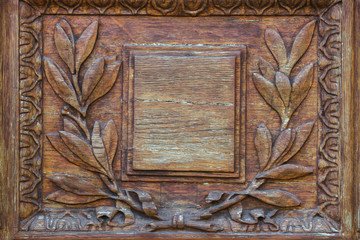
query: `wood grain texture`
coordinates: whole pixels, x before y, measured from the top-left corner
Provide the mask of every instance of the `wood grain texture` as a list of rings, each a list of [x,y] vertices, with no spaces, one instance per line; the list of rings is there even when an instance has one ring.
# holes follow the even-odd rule
[[[133,166],[135,170],[199,171],[234,172],[235,93],[234,89],[235,83],[235,57],[195,57],[187,56],[185,52],[183,56],[134,56],[134,84],[135,100],[134,111],[134,155]]]
[[[1,104],[0,111],[0,182],[0,236],[1,239],[13,239],[17,231],[18,213],[18,195],[19,167],[18,163],[19,159],[19,127],[18,123],[19,115],[19,59],[18,44],[19,34],[17,30],[19,28],[18,23],[19,19],[18,10],[18,1],[0,1],[0,35],[2,40],[0,43],[0,100]]]
[[[31,216],[21,223],[22,231],[17,234],[17,238],[49,239],[96,238],[114,238],[113,231],[125,238],[132,238],[125,232],[137,232],[139,239],[186,238],[190,235],[199,238],[223,237],[228,239],[245,236],[258,239],[352,239],[355,235],[355,210],[352,206],[357,186],[354,182],[354,148],[357,138],[352,128],[356,129],[356,73],[352,64],[356,61],[351,49],[355,40],[352,31],[353,4],[348,2],[340,4],[336,1],[201,1],[192,2],[174,1],[169,2],[112,0],[106,1],[41,1],[29,0],[22,5],[20,53],[24,54],[23,65],[30,59],[32,70],[20,68],[22,84],[19,91],[28,98],[20,99],[23,103],[21,128],[42,145],[41,155],[31,156],[38,145],[22,135],[23,153],[21,163],[27,168],[21,173],[20,196],[21,217]],[[140,181],[121,181],[127,166],[123,164],[124,155],[123,120],[128,114],[121,100],[124,86],[121,77],[109,82],[101,80],[106,68],[116,69],[117,62],[124,59],[105,59],[110,55],[121,55],[122,45],[127,43],[176,45],[187,44],[229,45],[234,44],[246,44],[246,90],[241,90],[241,96],[246,96],[246,122],[241,119],[246,130],[237,129],[245,138],[246,154],[239,152],[246,160],[234,169],[246,168],[246,184],[242,185],[224,179],[213,185],[207,176],[205,183],[191,183],[192,177],[187,177],[189,183],[150,182],[155,179],[162,179],[161,170],[153,172]],[[98,14],[195,16],[224,15],[266,15],[271,17],[254,18],[249,16],[237,19],[229,17],[195,18],[167,18],[163,20],[152,17],[97,16]],[[57,64],[45,63],[44,68],[47,75],[55,75],[64,82],[47,81],[32,88],[31,81],[43,78],[38,54],[52,58]],[[112,199],[120,188],[133,197],[126,199],[135,213],[123,201],[97,200],[104,195]],[[50,200],[64,199],[76,203],[75,208],[43,199],[51,194]],[[46,137],[40,138],[41,130],[44,135],[64,130],[53,144]],[[134,101],[140,109],[149,108],[178,103],[156,103],[146,107],[144,101]],[[154,216],[154,204],[160,210],[159,215],[164,221],[151,220],[148,216]],[[286,113],[279,121],[280,108],[294,109],[294,114]],[[36,18],[42,13],[67,14],[62,16],[48,15],[37,18],[46,23],[42,26]],[[9,229],[5,227],[1,234],[9,239],[14,238]],[[271,79],[271,90],[258,86]],[[263,76],[257,83],[253,83],[253,73]],[[200,231],[223,231],[217,234],[201,234]],[[57,141],[64,144],[57,148],[68,153],[59,153],[55,146]],[[200,70],[202,65],[195,60],[192,65]],[[319,110],[320,120],[313,125],[310,121],[315,120]],[[98,29],[101,33],[92,39],[94,29]],[[32,46],[45,45],[32,53]],[[145,61],[141,68],[154,67]],[[113,71],[107,71],[106,79],[111,78]],[[79,41],[84,31],[87,41]],[[165,231],[165,233],[145,233],[145,231]],[[207,98],[199,93],[199,101]],[[229,120],[227,110],[222,117]],[[140,190],[149,193],[152,200],[144,194]],[[340,43],[347,49],[344,55]],[[159,72],[168,71],[168,65]],[[183,92],[192,92],[184,86]],[[143,115],[138,121],[143,121],[147,116]],[[279,230],[283,235],[271,233]],[[182,61],[169,59],[176,64]],[[224,67],[215,73],[223,73]],[[158,74],[154,72],[142,78]],[[11,136],[7,127],[6,136]],[[203,110],[201,106],[194,114]],[[142,94],[147,95],[145,87]],[[80,114],[75,116],[74,109]],[[44,113],[41,121],[40,112]],[[75,178],[70,173],[81,177]],[[213,213],[213,218],[206,220]]]
[[[355,1],[354,6],[354,23],[353,21],[354,27],[354,49],[356,49],[354,52],[354,61],[355,65],[354,70],[354,114],[354,132],[359,132],[359,125],[357,124],[360,120],[359,109],[360,109],[359,86],[360,73],[359,68],[360,61],[359,61],[360,51],[359,47],[360,45],[359,36],[360,24],[359,20],[360,12],[360,1]],[[354,204],[355,208],[354,218],[357,230],[354,234],[359,239],[360,229],[360,191],[358,187],[360,184],[360,176],[358,175],[360,167],[359,161],[355,161],[354,166],[355,171],[354,175],[356,179],[353,183],[355,190]],[[359,159],[360,155],[360,139],[358,134],[355,134],[354,139],[354,159]]]
[[[34,0],[24,0],[34,6],[41,12],[49,14],[94,14],[139,15],[159,15],[182,16],[226,15],[319,15],[325,9],[333,4],[334,0],[313,0],[309,1],[303,0],[290,1],[286,0],[264,0],[260,1],[254,0],[232,0],[228,1],[216,0],[211,1],[207,0],[199,0],[195,1],[179,0],[162,1],[152,0],[140,0],[138,1],[126,0],[57,0],[53,1],[47,0],[38,1]]]
[[[245,178],[244,169],[240,167],[244,162],[244,144],[245,135],[239,133],[245,131],[240,122],[244,122],[245,112],[241,107],[245,105],[244,96],[240,96],[241,92],[245,92],[244,73],[246,47],[239,45],[228,46],[214,45],[198,46],[174,45],[165,44],[156,46],[150,45],[125,45],[125,52],[123,57],[125,61],[124,70],[125,77],[124,86],[124,93],[126,105],[130,117],[125,116],[123,129],[129,129],[123,135],[123,139],[130,139],[125,144],[127,149],[123,161],[123,166],[127,166],[127,171],[121,176],[123,180],[147,180],[156,181],[156,176],[165,176],[157,181],[225,181],[219,177],[233,178],[233,181],[243,182]],[[140,159],[138,153],[142,153],[143,145],[154,150],[145,152],[156,154],[158,158],[149,159],[149,164],[142,160],[141,164],[135,162]],[[154,123],[159,118],[164,120],[160,126],[159,130],[147,123]],[[159,149],[166,151],[166,143],[173,149],[173,154],[166,153]],[[173,164],[155,163],[165,158]],[[221,148],[220,153],[224,156],[217,156],[216,149],[218,143]],[[143,169],[150,165],[159,169]],[[176,178],[171,176],[184,176],[193,178]],[[220,165],[229,169],[215,169]],[[165,135],[169,136],[167,142],[162,139]],[[148,178],[139,176],[151,175],[155,177]],[[228,65],[224,67],[221,61],[225,61]],[[215,136],[221,141],[215,143]],[[218,178],[198,178],[197,176]],[[138,136],[145,136],[145,141]],[[193,147],[196,143],[200,148]],[[137,144],[142,144],[141,150]],[[181,121],[182,127],[178,127]],[[170,124],[166,125],[167,120]],[[155,109],[151,110],[153,105]]]

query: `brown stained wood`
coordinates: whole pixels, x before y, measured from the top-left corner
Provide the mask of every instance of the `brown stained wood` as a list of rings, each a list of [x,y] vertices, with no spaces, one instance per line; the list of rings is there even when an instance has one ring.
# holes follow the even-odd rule
[[[356,52],[353,14],[359,2],[341,1],[235,0],[231,1],[205,0],[191,1],[65,0],[22,0],[18,11],[13,2],[4,3],[5,27],[1,31],[4,39],[10,39],[10,47],[2,42],[2,131],[2,169],[1,200],[6,203],[0,210],[0,236],[5,239],[101,239],[105,238],[144,239],[234,238],[265,239],[356,239],[356,197],[358,193],[357,166],[357,89]]]
[[[133,166],[135,170],[199,171],[234,172],[234,155],[235,105],[235,57],[211,57],[191,56],[191,52],[184,52],[182,56],[157,56],[135,56],[134,71],[134,102],[134,155]]]
[[[19,102],[18,93],[19,83],[18,38],[19,40],[18,25],[19,18],[18,11],[18,1],[13,1],[9,2],[5,1],[0,1],[0,34],[2,41],[0,41],[0,92],[1,100],[0,117],[1,121],[0,134],[0,197],[0,239],[13,239],[17,230],[19,209],[17,203],[18,199],[19,161],[19,147],[18,124],[19,114],[18,110]]]

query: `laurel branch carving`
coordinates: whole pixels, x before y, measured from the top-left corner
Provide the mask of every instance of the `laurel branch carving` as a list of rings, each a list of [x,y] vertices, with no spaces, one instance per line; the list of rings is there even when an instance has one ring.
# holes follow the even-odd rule
[[[136,11],[122,10],[123,6],[116,0],[111,5],[109,1],[81,1],[79,6],[71,8],[52,8],[56,1],[23,0],[21,4],[20,37],[20,81],[21,117],[20,126],[21,132],[20,141],[21,145],[20,158],[20,217],[22,230],[51,231],[70,231],[98,229],[104,214],[112,225],[111,218],[124,204],[128,210],[127,202],[119,206],[100,209],[62,210],[41,208],[39,193],[39,184],[42,180],[41,165],[40,137],[42,125],[41,116],[42,87],[41,52],[41,13],[48,13],[52,9],[64,10],[69,14],[88,14],[109,13],[116,10],[123,14],[142,14],[146,12],[150,15],[188,15],[175,0],[164,3],[150,1]],[[281,6],[282,1],[277,1],[261,14],[271,15],[274,7],[281,9],[275,15],[296,15],[305,12],[309,15],[319,15],[319,36],[321,37],[319,45],[319,81],[322,95],[320,118],[323,123],[322,139],[320,147],[320,159],[318,163],[318,198],[320,205],[314,209],[298,211],[294,209],[280,212],[275,209],[269,212],[259,209],[243,209],[240,201],[228,207],[224,206],[230,214],[230,218],[240,227],[231,227],[233,232],[256,231],[310,232],[338,232],[340,219],[337,213],[339,206],[339,181],[338,177],[339,169],[338,141],[339,133],[340,102],[339,93],[341,73],[341,23],[341,1],[314,1],[293,1],[289,9],[294,11],[286,10],[286,5]],[[264,124],[258,127],[255,145],[272,142],[271,147],[258,149],[258,156],[264,168],[252,182],[265,184],[267,177],[291,176],[296,172],[295,176],[310,174],[312,169],[299,165],[295,167],[290,163],[284,163],[271,168],[267,167],[271,161],[277,140],[286,142],[296,136],[296,128],[311,126],[311,122],[303,124],[287,132],[287,125],[292,117],[289,113],[282,122],[283,128],[275,138],[271,135]],[[262,193],[255,189],[255,194],[240,192],[209,193],[208,200],[212,207],[206,209],[194,220],[178,215],[172,217],[173,221],[151,222],[146,226],[153,231],[166,228],[195,228],[206,231],[220,231],[222,226],[206,219],[219,211],[220,204],[212,199],[218,198],[222,203],[232,195],[236,196],[253,197],[267,201],[276,206],[278,191],[274,190],[274,200],[264,198]],[[100,130],[87,130],[87,134],[74,119],[81,123],[91,102],[76,93],[76,87],[73,86],[80,111],[72,106],[64,109],[64,124],[75,126],[81,139],[92,148],[91,139],[93,134],[104,142],[103,132],[109,122],[102,127],[100,123],[96,124]],[[212,13],[229,15],[258,14],[255,10],[251,10],[243,0],[235,1],[214,1],[208,1],[209,5],[194,15],[211,15],[208,9],[216,9]],[[290,108],[291,100],[287,103],[289,87],[286,77],[280,75],[279,65],[275,71],[275,77],[272,83],[277,91],[284,108],[296,109],[294,104]],[[290,193],[284,193],[288,199],[287,204],[300,204],[296,196]],[[259,69],[259,75],[268,80],[267,68]],[[115,58],[104,58],[104,67],[109,63],[119,61]],[[87,4],[96,11],[82,9],[83,4]],[[63,61],[71,66],[71,61],[64,56]],[[291,90],[295,79],[289,80]],[[110,189],[106,189],[108,195],[114,193]],[[63,142],[59,132],[57,139]],[[71,34],[67,36],[72,44]],[[92,171],[97,173],[101,182],[100,172]],[[283,174],[286,168],[290,173]],[[287,76],[285,67],[283,74]],[[114,199],[116,206],[119,201]],[[73,79],[70,74],[67,79]],[[128,223],[132,221],[128,216]],[[62,27],[67,35],[67,30]],[[278,79],[276,84],[276,74]],[[55,181],[58,176],[54,176]]]
[[[92,62],[84,74],[83,79],[79,79],[79,71],[93,50],[97,37],[99,25],[97,21],[92,22],[75,41],[71,26],[66,20],[61,20],[56,26],[54,38],[57,52],[69,69],[62,69],[56,61],[44,56],[44,68],[46,77],[54,91],[68,106],[63,107],[62,114],[65,129],[57,134],[48,134],[47,137],[54,148],[69,162],[98,175],[98,183],[89,182],[85,176],[70,175],[66,173],[53,176],[49,179],[60,189],[45,198],[49,200],[65,204],[79,204],[92,202],[101,199],[113,199],[116,203],[115,207],[97,207],[98,218],[107,217],[109,221],[105,222],[111,227],[117,224],[111,221],[119,211],[125,215],[124,227],[132,224],[136,221],[132,210],[140,211],[153,218],[157,219],[157,209],[151,197],[146,191],[121,189],[120,188],[113,174],[113,161],[116,153],[118,142],[118,136],[114,120],[109,120],[103,127],[99,121],[95,121],[92,131],[88,129],[85,117],[90,105],[110,91],[116,80],[122,63],[114,56],[97,58]],[[101,180],[107,188],[103,190]]]
[[[232,220],[239,223],[252,225],[258,222],[258,218],[264,218],[264,223],[269,225],[271,232],[280,230],[272,218],[277,210],[272,211],[266,214],[262,211],[256,210],[250,213],[250,218],[244,219],[242,215],[243,210],[242,201],[247,197],[252,197],[271,205],[279,207],[295,207],[301,204],[300,200],[290,192],[278,189],[270,190],[257,190],[269,179],[285,180],[299,178],[312,173],[313,169],[305,166],[287,163],[295,154],[299,152],[306,142],[314,126],[314,121],[306,122],[294,128],[287,128],[294,112],[306,97],[312,85],[314,77],[314,63],[309,64],[302,68],[298,74],[290,82],[290,74],[294,66],[305,53],[309,46],[315,29],[316,21],[311,21],[303,27],[301,31],[296,35],[289,57],[282,38],[276,30],[269,28],[265,30],[265,43],[278,63],[277,70],[266,59],[260,58],[259,63],[259,73],[253,73],[253,82],[263,99],[279,114],[282,123],[280,132],[277,137],[273,138],[269,129],[263,124],[258,126],[254,142],[257,151],[260,170],[244,191],[235,192],[210,191],[205,202],[214,204],[200,213],[199,220],[210,219],[214,214],[222,210],[227,209]],[[151,231],[167,228],[179,228],[177,221],[173,220],[164,226],[164,222],[160,224],[153,223],[149,225]],[[221,231],[222,227],[213,224],[205,231]],[[174,216],[174,218],[183,220],[184,216]],[[183,222],[180,227],[185,227]]]

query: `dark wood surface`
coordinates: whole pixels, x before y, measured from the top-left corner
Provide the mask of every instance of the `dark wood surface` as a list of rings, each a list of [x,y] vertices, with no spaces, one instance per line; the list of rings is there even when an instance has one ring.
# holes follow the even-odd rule
[[[307,1],[269,0],[209,1],[105,0],[5,1],[1,0],[1,129],[0,239],[166,239],[232,239],[245,237],[251,239],[357,239],[359,226],[359,136],[358,59],[359,1]]]

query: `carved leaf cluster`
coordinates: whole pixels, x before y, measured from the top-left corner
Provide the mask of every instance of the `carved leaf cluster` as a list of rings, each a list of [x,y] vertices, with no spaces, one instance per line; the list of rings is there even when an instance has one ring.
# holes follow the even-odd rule
[[[51,59],[46,57],[44,59],[44,67],[45,73],[50,84],[60,98],[78,111],[85,117],[87,110],[90,105],[109,91],[114,84],[121,66],[121,62],[116,59],[116,55],[104,58],[102,57],[93,60],[86,72],[81,82],[79,78],[79,72],[82,65],[93,50],[96,42],[98,31],[98,22],[94,21],[87,27],[76,41],[75,41],[72,29],[68,22],[63,19],[56,26],[54,37],[56,48],[61,58],[68,68],[70,74],[67,74],[65,70],[60,67],[58,63]]]
[[[62,112],[64,126],[64,130],[56,134],[50,134],[46,136],[54,148],[69,162],[81,168],[96,174],[99,178],[93,179],[89,176],[82,176],[67,174],[58,174],[49,178],[60,189],[50,195],[45,199],[65,204],[82,204],[108,198],[116,200],[116,207],[97,207],[97,218],[102,221],[104,217],[108,218],[107,225],[116,226],[112,221],[117,212],[122,212],[125,217],[124,225],[133,224],[135,219],[131,209],[143,212],[150,217],[157,218],[157,208],[150,195],[144,191],[120,189],[113,173],[113,164],[117,150],[119,141],[114,120],[109,120],[103,127],[99,121],[95,121],[92,131],[88,129],[85,117],[89,106],[95,101],[110,91],[117,78],[121,63],[116,56],[98,58],[91,62],[82,79],[78,76],[83,63],[87,60],[94,48],[98,32],[98,22],[92,22],[75,41],[71,26],[65,20],[61,20],[56,26],[54,37],[55,44],[59,55],[68,69],[64,69],[52,59],[44,57],[44,67],[46,76],[55,93],[65,102],[74,109],[65,106]]]
[[[205,219],[211,217],[213,213],[227,208],[231,219],[239,223],[252,224],[257,223],[257,216],[264,218],[270,229],[277,230],[277,225],[273,222],[271,218],[277,212],[275,211],[268,215],[264,215],[264,213],[255,213],[247,220],[243,219],[243,210],[241,201],[248,196],[255,198],[265,203],[279,207],[295,207],[301,204],[300,198],[291,193],[282,189],[259,190],[259,187],[265,183],[268,179],[283,180],[293,179],[305,176],[313,172],[312,168],[300,165],[286,163],[291,159],[301,150],[309,137],[314,125],[314,121],[306,122],[294,128],[287,128],[293,113],[306,97],[311,87],[313,79],[314,64],[312,63],[304,67],[291,82],[289,76],[294,66],[304,54],[310,45],[315,26],[315,20],[305,25],[297,35],[292,48],[290,56],[288,57],[283,40],[278,32],[272,29],[267,29],[265,33],[265,38],[267,46],[272,53],[278,64],[277,72],[270,63],[262,58],[259,61],[259,67],[261,74],[254,73],[254,83],[258,91],[267,103],[271,106],[279,113],[282,123],[280,133],[274,138],[266,125],[260,124],[257,129],[254,142],[258,157],[260,170],[244,191],[234,192],[225,192],[215,191],[209,192],[206,202],[216,204],[201,212],[200,219]]]
[[[268,48],[278,64],[278,68],[276,69],[266,60],[260,57],[259,64],[260,73],[253,73],[253,81],[257,89],[266,102],[275,110],[278,112],[282,122],[282,130],[286,128],[292,115],[305,98],[310,90],[313,82],[314,74],[314,62],[307,65],[296,75],[292,81],[290,79],[290,75],[294,66],[304,54],[308,48],[311,42],[315,27],[317,21],[311,21],[310,23],[306,24],[296,37],[289,56],[287,54],[286,48],[283,40],[279,33],[273,29],[266,29],[265,36],[265,41]]]

